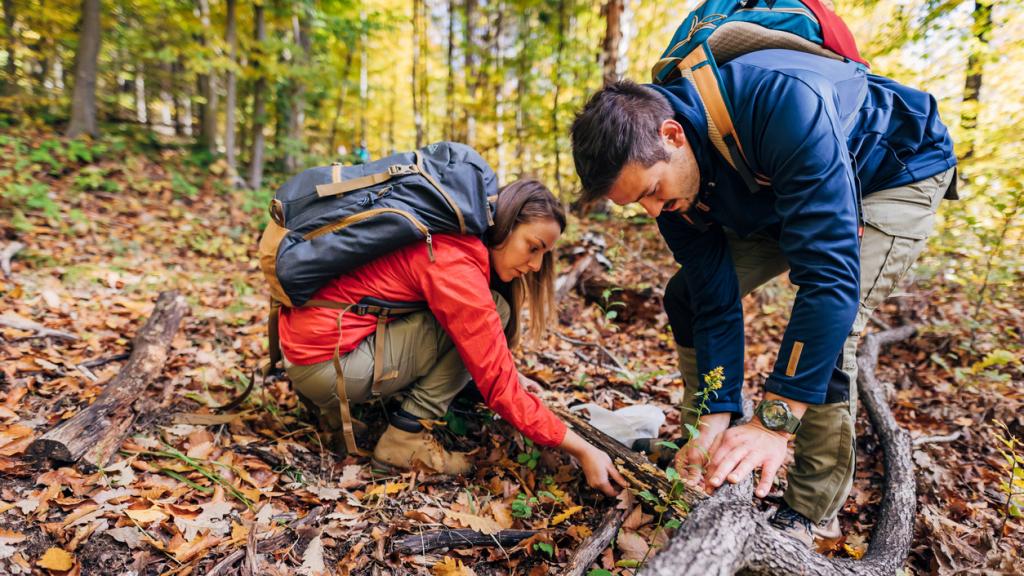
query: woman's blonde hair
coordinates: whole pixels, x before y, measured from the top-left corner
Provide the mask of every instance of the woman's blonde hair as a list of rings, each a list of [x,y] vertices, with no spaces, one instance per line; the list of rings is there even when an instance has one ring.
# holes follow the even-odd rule
[[[494,225],[488,230],[485,240],[490,247],[499,246],[506,240],[517,225],[540,220],[553,220],[558,223],[561,232],[565,230],[566,218],[563,206],[545,185],[536,179],[524,178],[502,187],[497,197]],[[517,345],[520,338],[520,317],[524,304],[529,310],[529,321],[526,332],[528,340],[539,341],[555,316],[554,285],[555,276],[554,255],[552,251],[544,254],[540,270],[536,272],[530,272],[500,287],[498,292],[510,302],[511,318],[506,333],[511,347]]]

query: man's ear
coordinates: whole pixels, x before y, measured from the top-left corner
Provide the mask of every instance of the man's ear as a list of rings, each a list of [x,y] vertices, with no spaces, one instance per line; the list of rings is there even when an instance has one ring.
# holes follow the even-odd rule
[[[669,118],[662,122],[659,132],[666,142],[677,148],[682,147],[686,145],[686,140],[685,133],[682,127],[676,120]]]

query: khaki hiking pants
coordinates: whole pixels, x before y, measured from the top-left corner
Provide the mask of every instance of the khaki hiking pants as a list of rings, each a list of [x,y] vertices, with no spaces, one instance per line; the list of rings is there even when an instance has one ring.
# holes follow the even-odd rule
[[[344,373],[346,393],[351,404],[365,403],[372,400],[371,391],[375,362],[384,361],[383,374],[397,373],[395,377],[381,382],[381,397],[385,399],[405,390],[405,396],[400,408],[418,417],[426,419],[439,419],[443,417],[453,399],[471,379],[451,339],[428,309],[391,320],[385,331],[384,359],[374,358],[375,334],[366,338],[353,350],[340,359]],[[338,446],[345,446],[340,439],[341,422],[339,398],[336,389],[336,375],[332,359],[312,365],[294,365],[285,358],[284,365],[296,391],[305,402],[317,408],[321,425],[329,432],[338,434]],[[509,322],[510,307],[503,297],[491,291],[504,326]]]
[[[795,439],[795,460],[787,473],[788,485],[783,498],[791,507],[815,522],[831,519],[837,514],[850,492],[855,468],[855,426],[857,406],[856,380],[857,376],[856,351],[862,331],[875,308],[890,295],[922,251],[933,228],[936,211],[955,174],[954,168],[945,172],[908,185],[873,193],[863,199],[863,214],[866,225],[861,244],[860,304],[858,312],[837,364],[849,380],[849,389],[837,392],[830,388],[826,404],[809,406]],[[788,270],[788,264],[775,238],[757,234],[743,240],[730,230],[725,230],[742,295],[746,295],[759,286]],[[681,373],[685,382],[684,408],[681,420],[694,425],[698,379],[695,349],[678,346]],[[671,298],[674,292],[666,288],[666,299]]]

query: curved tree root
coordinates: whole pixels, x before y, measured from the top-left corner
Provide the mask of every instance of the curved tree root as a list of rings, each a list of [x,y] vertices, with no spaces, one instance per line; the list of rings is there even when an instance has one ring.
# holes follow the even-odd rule
[[[727,485],[695,507],[674,536],[669,546],[661,552],[639,573],[644,576],[716,575],[740,572],[773,576],[794,574],[827,575],[835,574],[892,575],[902,566],[909,551],[916,508],[916,494],[909,434],[897,424],[886,401],[884,392],[875,375],[879,352],[884,345],[908,338],[915,332],[914,326],[907,326],[869,335],[865,338],[858,356],[860,398],[883,447],[886,471],[881,512],[873,531],[868,551],[861,560],[827,558],[808,549],[794,539],[771,527],[759,511],[750,505],[753,487],[752,477],[737,485]]]

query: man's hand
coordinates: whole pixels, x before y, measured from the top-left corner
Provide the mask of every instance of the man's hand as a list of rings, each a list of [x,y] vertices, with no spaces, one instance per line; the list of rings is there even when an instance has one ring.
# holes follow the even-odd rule
[[[624,488],[628,486],[627,482],[620,474],[613,464],[609,456],[604,452],[591,445],[571,430],[568,430],[560,448],[571,454],[579,461],[589,486],[598,490],[609,496],[614,496],[618,494],[619,490],[613,486],[609,479]]]
[[[696,439],[692,439],[677,452],[674,464],[676,471],[687,483],[699,484],[717,440],[728,427],[731,419],[730,413],[717,413],[702,416],[699,423],[700,433]]]
[[[763,499],[770,490],[773,481],[787,454],[788,433],[769,431],[755,421],[726,430],[711,449],[710,462],[705,476],[707,489],[712,490],[719,487],[726,480],[734,484],[739,482],[756,468],[761,470],[760,481],[754,493]]]

